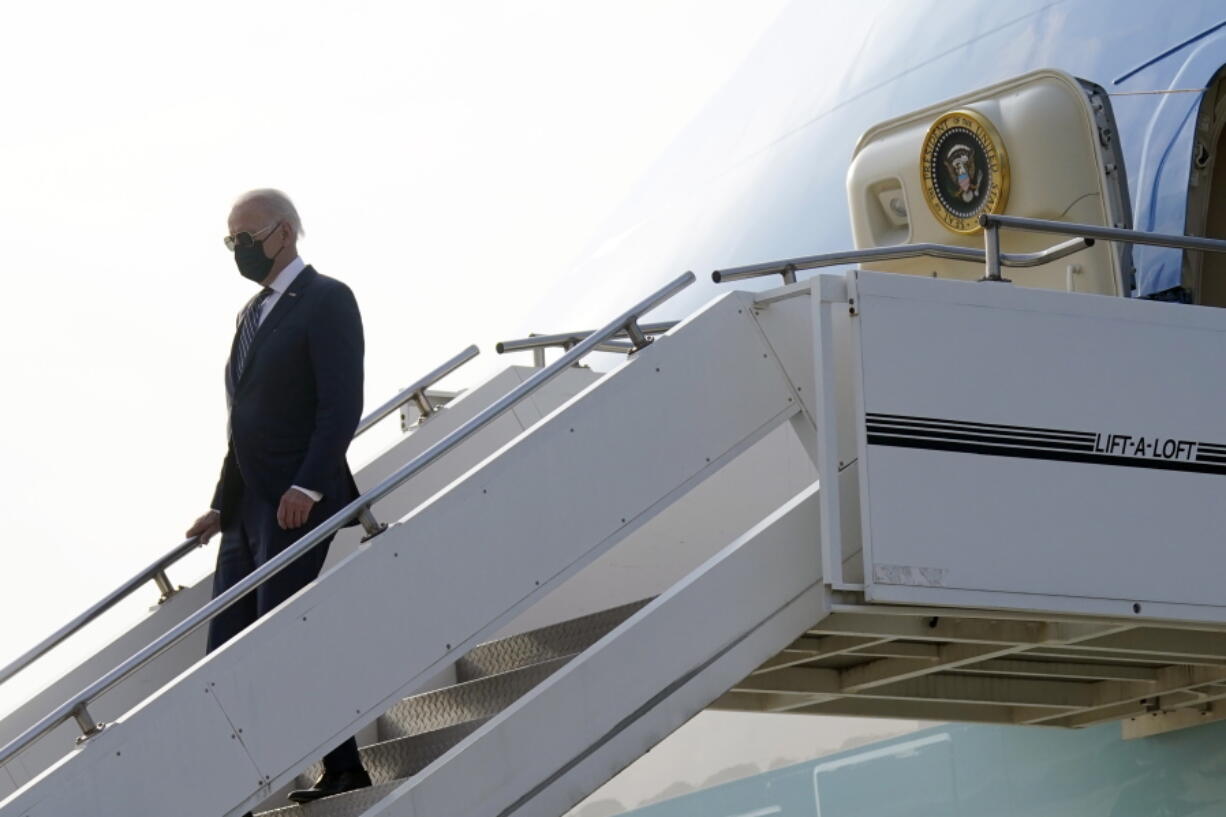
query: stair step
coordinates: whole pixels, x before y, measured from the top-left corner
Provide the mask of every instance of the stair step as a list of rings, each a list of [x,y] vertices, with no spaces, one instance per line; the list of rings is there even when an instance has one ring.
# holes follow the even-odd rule
[[[647,599],[476,646],[456,663],[457,684],[405,698],[377,719],[379,742],[360,748],[363,764],[371,776],[374,786],[301,806],[294,804],[256,813],[265,817],[358,817],[400,782],[416,774],[485,723],[643,607]],[[323,771],[318,761],[298,776],[297,787],[309,786]]]
[[[513,636],[477,645],[456,663],[457,679],[462,682],[502,673],[550,660],[580,653],[593,644],[648,603],[651,599],[645,599]]]
[[[321,800],[304,806],[292,805],[256,813],[263,817],[347,817],[360,815],[401,781],[419,772],[478,728],[491,717],[504,709],[575,657],[568,655],[406,698],[378,719],[378,731],[383,741],[360,748],[362,760],[375,785],[369,788]],[[322,764],[316,763],[300,776],[298,786],[308,786],[322,773]]]
[[[567,663],[572,656],[565,656],[510,671],[473,680],[403,699],[378,719],[378,733],[382,741],[414,736],[477,720],[482,720],[495,715]]]
[[[382,799],[398,785],[398,781],[393,781],[323,799],[303,805],[291,804],[268,811],[256,812],[259,817],[358,817]]]
[[[486,722],[489,718],[482,718],[415,735],[387,740],[361,747],[359,751],[363,765],[375,784],[390,782],[408,777],[419,772]],[[311,786],[323,771],[322,762],[316,762],[298,777],[297,787]]]

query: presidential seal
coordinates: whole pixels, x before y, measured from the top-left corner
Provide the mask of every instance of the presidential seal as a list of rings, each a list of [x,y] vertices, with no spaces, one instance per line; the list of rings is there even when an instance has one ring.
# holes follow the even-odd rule
[[[972,234],[981,230],[977,220],[980,213],[995,214],[1004,211],[1009,191],[1009,168],[1004,145],[988,118],[969,110],[958,110],[944,114],[936,120],[927,132],[921,154],[921,175],[924,198],[935,217],[948,229],[957,233]]]

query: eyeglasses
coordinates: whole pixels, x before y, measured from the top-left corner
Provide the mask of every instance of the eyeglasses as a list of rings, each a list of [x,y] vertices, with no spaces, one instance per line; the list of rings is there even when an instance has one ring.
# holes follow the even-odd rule
[[[223,242],[228,250],[232,252],[238,247],[248,248],[253,246],[255,241],[263,234],[269,233],[273,229],[281,223],[277,221],[262,229],[253,234],[245,231],[237,233],[236,235],[223,237]]]

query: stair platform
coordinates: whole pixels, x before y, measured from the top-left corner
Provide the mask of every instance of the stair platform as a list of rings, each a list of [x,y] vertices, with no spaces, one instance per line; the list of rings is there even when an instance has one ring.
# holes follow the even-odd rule
[[[1028,615],[1016,612],[955,609],[925,609],[857,603],[853,594],[844,593],[831,614],[725,694],[714,708],[752,711],[1076,727],[1119,721],[1127,738],[1214,721],[1226,715],[1226,633],[1215,627],[1174,626],[1123,620]]]

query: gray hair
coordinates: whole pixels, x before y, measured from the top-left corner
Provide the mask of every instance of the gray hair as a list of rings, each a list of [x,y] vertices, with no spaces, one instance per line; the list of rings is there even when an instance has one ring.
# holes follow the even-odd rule
[[[285,193],[279,190],[271,188],[264,188],[249,191],[239,196],[233,204],[233,209],[250,203],[257,202],[276,218],[288,222],[299,239],[304,233],[300,217],[293,203]]]

